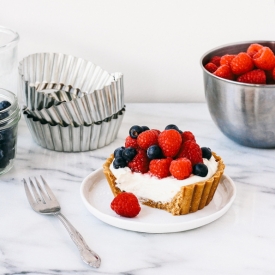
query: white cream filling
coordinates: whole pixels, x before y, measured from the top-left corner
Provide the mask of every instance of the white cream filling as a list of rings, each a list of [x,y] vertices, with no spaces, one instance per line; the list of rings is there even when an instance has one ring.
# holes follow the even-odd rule
[[[116,185],[120,190],[134,193],[138,198],[149,199],[159,202],[169,202],[175,196],[182,186],[192,184],[198,182],[204,181],[212,177],[217,170],[218,164],[213,156],[209,159],[203,159],[204,164],[208,166],[208,174],[204,177],[197,176],[192,174],[189,178],[182,180],[178,180],[171,176],[162,179],[152,176],[148,173],[144,174],[132,172],[129,167],[114,169],[112,164],[110,165],[110,169],[116,178]]]

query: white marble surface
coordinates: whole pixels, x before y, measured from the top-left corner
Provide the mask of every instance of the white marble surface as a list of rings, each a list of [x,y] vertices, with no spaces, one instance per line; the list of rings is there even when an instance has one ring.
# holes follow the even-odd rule
[[[223,135],[212,121],[205,104],[201,103],[191,104],[127,104],[125,116],[117,139],[107,147],[94,151],[79,153],[60,153],[43,149],[34,143],[23,119],[20,121],[17,156],[13,169],[0,177],[0,274],[10,275],[24,274],[28,275],[41,274],[125,274],[137,275],[170,274],[206,275],[275,274],[274,260],[275,234],[274,212],[275,204],[274,150],[254,149],[238,145]],[[93,171],[101,166],[106,158],[116,148],[122,145],[130,127],[135,124],[162,129],[169,123],[177,124],[182,130],[191,130],[195,135],[200,145],[209,147],[223,157],[226,167],[225,171],[235,182],[237,189],[237,196],[232,206],[226,214],[214,222],[203,227],[183,232],[164,234],[155,234],[139,233],[115,228],[96,219],[85,207],[81,200],[79,191],[82,180]],[[101,256],[102,262],[100,269],[94,269],[82,263],[77,249],[59,220],[54,217],[39,215],[32,210],[26,198],[21,178],[44,175],[60,202],[62,212],[84,237],[89,246]]]

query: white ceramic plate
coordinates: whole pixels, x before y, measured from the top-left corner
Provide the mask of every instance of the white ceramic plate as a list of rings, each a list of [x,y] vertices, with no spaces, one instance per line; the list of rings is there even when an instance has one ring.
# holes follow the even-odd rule
[[[139,215],[134,218],[125,218],[118,215],[110,208],[111,202],[114,198],[110,188],[101,168],[93,172],[84,179],[81,185],[80,192],[82,200],[89,211],[96,217],[102,221],[113,226],[124,229],[133,231],[151,233],[161,233],[178,232],[197,228],[212,222],[224,215],[233,203],[236,195],[236,188],[234,183],[231,178],[226,175],[223,175],[217,189],[213,199],[210,204],[201,210],[190,214],[178,216],[174,216],[166,211],[157,209],[142,205]]]

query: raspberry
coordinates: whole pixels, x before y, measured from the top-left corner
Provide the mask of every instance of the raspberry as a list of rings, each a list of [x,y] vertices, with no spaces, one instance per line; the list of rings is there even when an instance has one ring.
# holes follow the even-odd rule
[[[117,213],[119,215],[125,217],[132,218],[138,215],[141,209],[137,198],[133,193],[127,192],[124,192],[120,193],[115,197],[111,203],[111,209]]]
[[[195,141],[189,140],[185,142],[182,145],[178,155],[177,156],[178,158],[182,158],[183,157],[187,158],[191,161],[192,165],[194,165],[198,163],[203,163],[202,154],[201,148],[200,147]]]
[[[181,180],[182,180],[189,177],[191,175],[192,171],[192,165],[190,160],[186,158],[179,158],[177,159],[172,161],[170,165],[170,172],[176,179]]]
[[[162,132],[160,130],[156,129],[151,129],[151,130],[156,132],[157,136],[158,135]]]
[[[222,78],[230,80],[233,80],[234,78],[234,77],[230,68],[228,65],[222,65],[214,72],[214,76],[215,75]]]
[[[131,136],[127,136],[125,140],[125,148],[131,147],[134,148],[138,148],[137,139],[132,138]]]
[[[247,72],[252,70],[254,66],[253,60],[248,54],[244,52],[240,52],[240,53],[236,55],[234,59],[231,61],[230,66],[233,73],[234,74],[239,75]]]
[[[128,162],[127,166],[131,169],[132,172],[145,173],[147,173],[149,169],[149,161],[150,161],[145,150],[139,149],[137,149],[137,153],[135,157],[129,162]]]
[[[270,70],[274,68],[275,66],[275,58],[274,54],[270,48],[268,47],[262,47],[255,55],[254,53],[253,59],[255,66],[260,69],[265,70]]]
[[[218,66],[217,66],[213,63],[210,62],[208,63],[204,66],[206,70],[210,72],[211,73],[215,72],[217,70]]]
[[[139,134],[137,138],[137,143],[139,147],[145,150],[147,150],[150,146],[159,144],[158,143],[158,135],[156,131],[154,130],[148,130]]]
[[[151,161],[149,165],[149,170],[151,174],[159,178],[162,178],[170,176],[170,172],[169,169],[172,159],[173,158],[168,158],[164,159],[157,159],[151,160]]]
[[[262,47],[263,49],[263,46],[259,44],[252,44],[248,47],[247,52],[252,58]]]
[[[210,60],[209,62],[215,64],[218,68],[220,65],[220,61],[221,57],[219,56],[213,56]]]
[[[230,66],[231,61],[237,56],[235,55],[225,54],[227,55],[222,56],[220,62],[221,65],[226,65]]]
[[[158,140],[160,148],[161,148],[164,155],[164,156],[169,157],[175,157],[178,152],[180,148],[182,142],[182,138],[180,133],[177,130],[173,129],[168,129],[170,130],[165,130],[160,133],[158,137]]]
[[[192,140],[195,141],[195,137],[192,132],[188,131],[186,131],[182,133],[182,142],[184,142],[188,140]]]
[[[266,75],[264,71],[260,69],[256,69],[239,76],[237,79],[238,82],[248,83],[257,84],[266,84]]]

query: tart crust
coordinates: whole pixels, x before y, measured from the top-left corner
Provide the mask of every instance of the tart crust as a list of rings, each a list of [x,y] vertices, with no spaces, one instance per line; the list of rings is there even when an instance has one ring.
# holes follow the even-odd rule
[[[182,215],[195,212],[203,208],[209,204],[212,200],[224,171],[225,166],[221,158],[213,152],[212,153],[218,165],[217,170],[215,174],[209,179],[205,181],[199,182],[181,187],[177,194],[176,194],[170,202],[163,203],[144,198],[139,198],[140,202],[145,205],[155,208],[165,210],[169,212],[174,215]],[[116,179],[110,169],[110,166],[114,158],[112,153],[103,165],[103,171],[113,194],[115,196],[122,192],[116,185]]]

